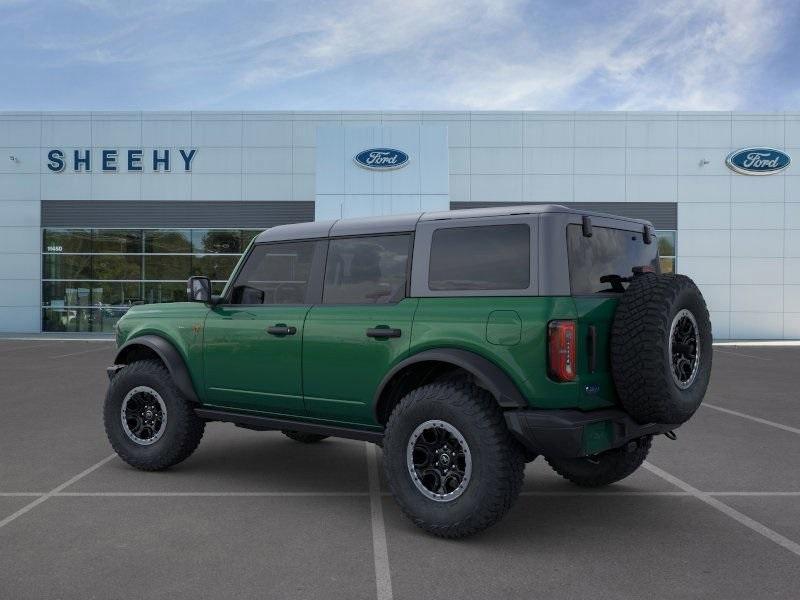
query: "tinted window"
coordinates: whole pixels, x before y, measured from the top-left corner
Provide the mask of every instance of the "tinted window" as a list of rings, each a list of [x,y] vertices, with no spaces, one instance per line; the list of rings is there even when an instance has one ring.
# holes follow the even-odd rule
[[[331,304],[381,304],[397,302],[405,296],[405,291],[410,235],[392,235],[343,239],[335,239],[330,242],[327,260],[323,298],[323,302]]]
[[[644,244],[641,233],[593,226],[591,238],[583,236],[581,225],[568,225],[567,235],[571,290],[575,295],[614,292],[623,292],[628,283],[620,280],[632,276],[632,269],[637,266],[650,267],[658,272],[657,243]]]
[[[306,296],[316,242],[292,242],[288,243],[259,245],[255,247],[248,257],[234,284],[231,299],[231,304],[302,304],[306,302]]]
[[[429,290],[512,290],[525,289],[530,286],[530,228],[525,224],[504,225],[438,229],[433,233],[430,257]]]

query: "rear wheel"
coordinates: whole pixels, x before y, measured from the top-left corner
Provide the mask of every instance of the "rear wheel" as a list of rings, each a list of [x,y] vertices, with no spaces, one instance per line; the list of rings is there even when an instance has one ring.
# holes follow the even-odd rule
[[[104,423],[107,436],[115,452],[128,464],[142,470],[152,471],[165,469],[187,459],[197,447],[204,433],[205,422],[196,415],[190,402],[184,398],[174,384],[168,371],[158,360],[144,360],[132,363],[117,373],[110,384],[104,404]]]
[[[473,534],[490,526],[500,520],[510,508],[519,494],[524,475],[523,451],[507,430],[502,413],[489,393],[465,379],[447,379],[417,388],[404,397],[391,413],[384,439],[384,469],[392,494],[402,510],[416,525],[435,535],[448,538],[458,538]]]
[[[630,475],[639,468],[646,458],[651,446],[652,436],[646,436],[630,442],[621,448],[615,448],[593,456],[577,458],[565,458],[547,457],[546,460],[555,472],[576,485],[583,487],[601,487],[621,480]]]
[[[307,444],[320,442],[330,436],[317,434],[300,432],[293,430],[282,430],[282,433],[289,438],[296,441]]]

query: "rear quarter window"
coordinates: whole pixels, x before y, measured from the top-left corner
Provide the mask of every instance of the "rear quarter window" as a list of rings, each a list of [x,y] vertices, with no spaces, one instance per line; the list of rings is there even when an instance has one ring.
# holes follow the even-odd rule
[[[530,287],[530,227],[525,224],[509,224],[437,229],[433,232],[431,244],[428,287],[433,291],[474,290],[521,290]]]
[[[650,244],[644,244],[642,233],[638,232],[596,226],[592,228],[592,237],[584,236],[580,225],[573,224],[567,226],[567,239],[571,294],[582,295],[601,293],[621,293],[627,286],[627,282],[617,280],[615,284],[615,278],[623,279],[632,277],[634,267],[647,267],[659,272],[657,239]]]

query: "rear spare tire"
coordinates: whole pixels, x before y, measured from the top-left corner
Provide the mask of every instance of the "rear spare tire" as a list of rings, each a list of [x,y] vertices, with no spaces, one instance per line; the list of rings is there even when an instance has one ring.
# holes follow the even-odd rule
[[[639,423],[681,424],[692,416],[703,400],[709,381],[712,363],[712,333],[707,307],[700,291],[689,277],[683,275],[646,273],[635,276],[620,300],[613,322],[610,342],[612,375],[622,407]]]

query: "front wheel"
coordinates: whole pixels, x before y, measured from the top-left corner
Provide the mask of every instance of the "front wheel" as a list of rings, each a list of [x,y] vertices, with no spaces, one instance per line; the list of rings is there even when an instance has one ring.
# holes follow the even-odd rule
[[[523,451],[507,430],[502,413],[489,393],[465,379],[450,379],[423,386],[414,390],[402,399],[391,414],[384,439],[384,467],[387,481],[394,497],[402,510],[417,526],[439,537],[458,538],[473,534],[494,524],[502,518],[519,495],[524,475]]]
[[[547,457],[546,460],[554,471],[569,481],[581,487],[601,487],[622,480],[637,470],[645,460],[651,447],[652,436],[645,436],[627,444],[622,447],[609,450],[593,456],[577,458],[565,458]]]
[[[192,406],[180,393],[166,368],[157,360],[142,360],[130,364],[116,374],[110,384],[104,404],[104,423],[107,436],[115,452],[128,464],[139,469],[149,471],[163,470],[187,459],[197,447],[204,433],[205,422],[196,415]]]

